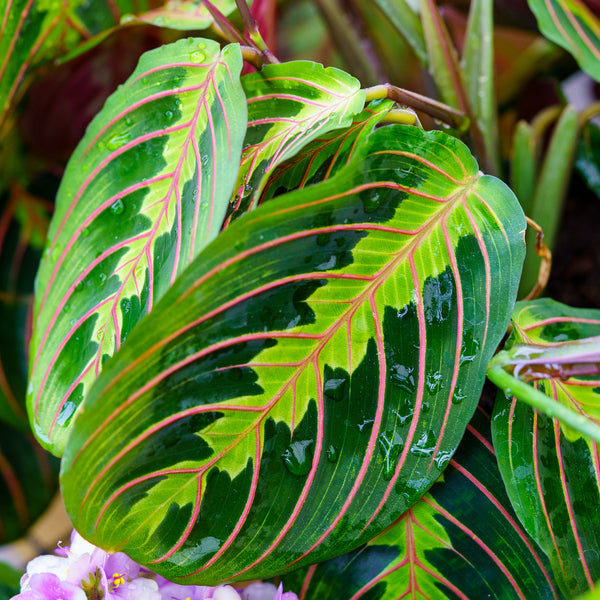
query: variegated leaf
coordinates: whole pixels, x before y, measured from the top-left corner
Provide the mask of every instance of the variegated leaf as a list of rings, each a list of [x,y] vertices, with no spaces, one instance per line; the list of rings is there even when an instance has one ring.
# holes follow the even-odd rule
[[[554,579],[546,557],[522,528],[512,509],[501,479],[491,441],[489,416],[479,410],[468,426],[465,437],[441,478],[420,501],[410,509],[392,526],[363,546],[348,554],[288,575],[284,579],[285,588],[295,590],[301,599],[337,600],[344,597],[350,600],[395,600],[399,598],[438,600],[446,599],[477,600],[482,598],[498,600],[556,600],[563,597]]]
[[[582,0],[528,0],[528,4],[536,16],[540,30],[546,37],[571,53],[583,69],[597,81],[600,81],[600,22]]]
[[[214,20],[205,3],[201,0],[169,0],[163,5],[144,13],[124,15],[122,23],[137,22],[145,22],[161,27],[183,30],[200,30],[205,29],[212,25]],[[236,0],[214,0],[211,4],[225,16],[236,10]]]
[[[233,186],[246,124],[245,100],[238,77],[242,62],[237,44],[221,49],[214,41],[190,38],[144,54],[132,76],[108,101],[91,125],[71,159],[61,185],[44,259],[38,274],[28,404],[36,435],[52,451],[60,456],[74,412],[108,357],[117,351],[137,322],[148,312],[195,256],[219,231]]]
[[[297,155],[276,167],[266,184],[264,191],[260,199],[259,204],[277,195],[329,179],[341,168],[348,164],[356,152],[365,142],[376,126],[393,107],[393,102],[388,100],[373,102],[355,117],[350,127],[343,129],[334,130],[316,139],[303,148]]]
[[[524,219],[514,196],[502,182],[479,172],[476,163],[463,143],[441,132],[426,133],[414,127],[392,126],[376,130],[347,166],[325,182],[271,200],[224,231],[190,266],[111,360],[88,395],[69,438],[62,466],[66,507],[81,534],[110,550],[122,550],[169,578],[190,583],[269,576],[326,559],[364,543],[395,520],[421,496],[448,463],[478,402],[487,364],[506,327],[512,309],[524,252]]]
[[[588,590],[600,576],[600,457],[596,443],[585,439],[572,430],[536,412],[526,404],[499,394],[494,413],[493,425],[494,445],[497,450],[500,469],[515,510],[527,530],[549,556],[557,579],[568,596]],[[600,334],[600,311],[572,308],[548,299],[518,303],[513,318],[514,330],[507,344],[508,349],[518,343],[534,344],[555,348],[566,342]],[[595,420],[600,422],[600,379],[596,376],[578,376],[565,380],[558,378],[537,381],[536,387],[554,399]]]
[[[258,72],[246,75],[242,79],[248,103],[248,125],[232,209],[233,213],[230,219],[235,219],[255,207],[268,178],[278,164],[292,157],[308,143],[332,130],[350,127],[353,117],[363,109],[365,94],[360,88],[360,82],[343,71],[308,61],[297,61],[286,63],[268,65]]]

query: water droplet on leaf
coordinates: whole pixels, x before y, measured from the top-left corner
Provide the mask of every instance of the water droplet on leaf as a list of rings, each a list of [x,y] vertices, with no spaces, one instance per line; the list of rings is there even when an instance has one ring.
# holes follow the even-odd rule
[[[336,462],[338,458],[338,452],[334,445],[330,445],[327,449],[326,453],[327,457],[327,460],[332,463]]]
[[[205,54],[202,52],[198,50],[190,53],[190,60],[193,62],[198,63],[202,62],[205,58]]]
[[[124,203],[122,199],[117,199],[110,207],[111,214],[112,213],[116,215],[119,215],[123,213],[125,209],[125,207]]]
[[[312,463],[312,454],[311,447],[313,443],[313,440],[302,440],[291,443],[287,450],[281,455],[284,463],[289,472],[300,477],[309,473]]]

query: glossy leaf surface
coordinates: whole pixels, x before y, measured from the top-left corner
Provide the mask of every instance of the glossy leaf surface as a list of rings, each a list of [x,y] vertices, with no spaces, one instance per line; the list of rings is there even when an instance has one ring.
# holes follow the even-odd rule
[[[130,15],[125,15],[122,22],[129,22],[136,21],[149,23],[157,26],[182,30],[200,30],[208,28],[214,21],[209,11],[201,0],[169,0],[164,5],[142,14]],[[226,16],[233,12],[236,8],[236,0],[213,0],[212,5]]]
[[[421,496],[450,460],[478,401],[486,365],[504,331],[511,312],[524,253],[524,220],[514,196],[502,182],[482,174],[464,144],[449,136],[403,125],[379,128],[347,166],[326,182],[275,198],[230,226],[199,256],[108,364],[89,394],[69,439],[63,462],[63,485],[67,508],[78,531],[107,549],[122,550],[160,573],[183,582],[260,578],[323,560],[360,545],[394,521]]]
[[[45,510],[58,489],[58,479],[59,461],[42,449],[31,434],[24,434],[1,422],[0,423],[0,545],[23,536],[39,515]]]
[[[436,600],[449,599],[541,600],[562,598],[543,553],[525,532],[513,512],[499,473],[491,441],[489,417],[479,410],[468,427],[465,436],[440,481],[436,482],[426,495],[389,528],[371,541],[350,553],[286,576],[283,585],[298,592],[300,600],[337,600],[342,597],[351,600],[393,600],[407,598]]]
[[[254,207],[267,180],[277,165],[292,157],[308,143],[332,130],[348,127],[352,124],[353,117],[361,111],[364,105],[364,93],[360,88],[360,82],[346,73],[334,68],[324,68],[319,64],[305,61],[268,65],[259,72],[245,75],[242,80],[248,103],[248,125],[233,207],[235,218]]]
[[[214,41],[189,38],[144,54],[131,78],[108,101],[92,123],[70,162],[60,188],[48,244],[38,277],[28,401],[36,433],[55,454],[61,454],[71,417],[106,360],[118,349],[138,321],[150,310],[184,268],[219,231],[233,186],[245,129],[245,101],[238,76],[242,61],[237,44],[221,50]]]
[[[277,195],[330,179],[340,169],[347,165],[357,151],[365,142],[376,126],[385,116],[393,106],[393,102],[388,100],[372,102],[359,114],[354,119],[350,127],[329,132],[305,146],[297,155],[276,167],[266,185],[260,200],[260,204]]]
[[[2,325],[0,329],[0,419],[22,430],[30,431],[25,407],[28,361],[27,346],[30,335],[29,331],[33,301],[33,282],[42,252],[50,219],[51,205],[33,196],[16,184],[2,199],[0,211],[0,321]]]
[[[512,503],[524,526],[549,556],[556,576],[565,591],[571,595],[589,589],[600,576],[600,462],[597,445],[531,409],[527,405],[499,394],[493,420],[494,445],[497,449],[500,468]],[[550,348],[565,342],[600,334],[600,310],[576,309],[545,299],[527,303],[518,303],[513,317],[514,331],[506,346],[521,342],[546,345]],[[599,377],[581,376],[564,381],[558,378],[536,382],[539,390],[579,412],[600,421],[600,381]]]
[[[546,37],[571,53],[580,66],[584,70],[597,81],[600,81],[600,22],[582,0],[528,0],[528,4],[536,16],[540,30]]]
[[[4,563],[0,563],[0,600],[8,600],[19,593],[20,585],[19,586],[20,578],[23,573]]]

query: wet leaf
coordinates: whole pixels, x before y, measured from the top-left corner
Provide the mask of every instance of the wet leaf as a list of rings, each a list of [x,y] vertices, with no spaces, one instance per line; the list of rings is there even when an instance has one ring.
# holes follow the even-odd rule
[[[78,530],[104,548],[123,551],[171,579],[187,583],[260,578],[324,560],[362,544],[393,522],[425,492],[449,461],[478,402],[486,366],[505,329],[514,301],[524,249],[524,220],[515,197],[501,181],[482,175],[465,145],[450,136],[406,126],[389,126],[376,130],[348,165],[327,181],[275,198],[230,226],[192,264],[107,365],[87,397],[68,442],[63,463],[63,485],[68,510]]]
[[[238,45],[231,45],[221,50],[215,41],[189,38],[144,54],[130,79],[112,95],[90,126],[69,163],[60,187],[45,254],[38,274],[28,401],[34,428],[41,442],[60,456],[73,414],[106,360],[119,348],[139,320],[148,312],[190,262],[219,231],[233,186],[245,129],[245,101],[238,76],[242,62]]]
[[[245,75],[242,80],[248,103],[248,125],[232,209],[234,219],[254,208],[269,177],[277,165],[294,156],[308,143],[332,130],[349,127],[352,123],[353,117],[364,108],[364,93],[360,88],[360,81],[340,70],[306,61],[297,61],[286,63],[268,65],[259,72]]]
[[[495,408],[492,429],[501,472],[512,503],[525,528],[540,545],[549,557],[556,577],[566,594],[571,596],[589,589],[600,576],[600,461],[597,444],[582,437],[577,433],[534,411],[525,404],[499,394]],[[566,342],[600,334],[600,310],[576,309],[548,299],[534,301],[518,303],[513,318],[514,331],[507,343],[508,348],[518,343],[535,343],[553,349]],[[538,381],[535,385],[547,395],[596,421],[600,422],[600,379],[596,376],[580,376],[563,380],[559,378]]]
[[[479,411],[468,426],[464,438],[440,481],[434,484],[428,493],[387,530],[351,553],[285,576],[284,587],[298,591],[300,599],[337,600],[341,598],[380,600],[394,600],[398,598],[473,599],[486,598],[500,600],[534,600],[562,598],[543,553],[522,528],[512,509],[501,479],[491,442],[489,416]]]

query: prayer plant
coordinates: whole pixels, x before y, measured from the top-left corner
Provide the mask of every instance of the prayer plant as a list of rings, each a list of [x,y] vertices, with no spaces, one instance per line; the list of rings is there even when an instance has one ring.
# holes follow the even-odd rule
[[[0,313],[0,542],[23,535],[59,488],[79,535],[65,558],[45,558],[28,569],[19,598],[221,598],[314,600],[428,598],[562,599],[593,591],[600,567],[600,310],[570,307],[539,295],[547,283],[551,253],[575,162],[596,194],[599,190],[597,104],[578,109],[551,95],[530,121],[519,120],[515,107],[540,73],[560,79],[579,69],[600,82],[600,24],[593,4],[574,0],[530,0],[526,3],[483,0],[440,6],[432,0],[270,1],[147,0],[4,0],[0,1]],[[0,571],[0,598],[14,594],[14,571]],[[247,580],[274,580],[240,592]]]

